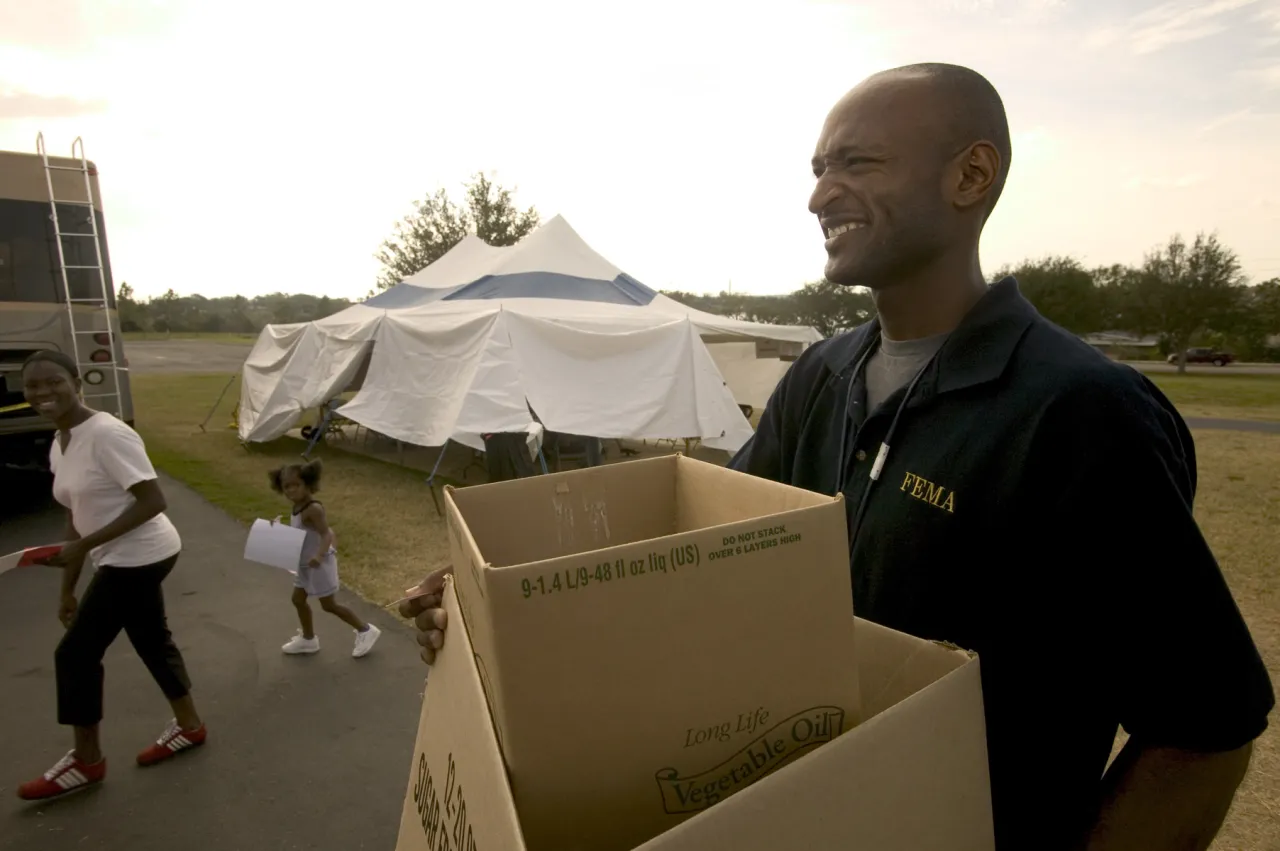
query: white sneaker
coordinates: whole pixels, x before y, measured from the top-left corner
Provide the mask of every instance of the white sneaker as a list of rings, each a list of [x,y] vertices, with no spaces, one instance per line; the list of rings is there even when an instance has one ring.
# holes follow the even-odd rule
[[[356,631],[356,637],[352,656],[357,658],[365,656],[374,646],[381,634],[381,630],[371,623],[365,632]]]
[[[292,655],[307,654],[314,654],[320,650],[320,645],[318,636],[309,639],[305,638],[300,629],[297,634],[288,642],[282,646],[282,651],[286,654]]]

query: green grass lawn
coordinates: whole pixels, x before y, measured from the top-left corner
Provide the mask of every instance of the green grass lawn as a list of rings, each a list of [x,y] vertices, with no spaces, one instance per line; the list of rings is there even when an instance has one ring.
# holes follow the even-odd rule
[[[1280,421],[1280,375],[1183,375],[1160,373],[1152,373],[1147,376],[1166,394],[1184,416]]]

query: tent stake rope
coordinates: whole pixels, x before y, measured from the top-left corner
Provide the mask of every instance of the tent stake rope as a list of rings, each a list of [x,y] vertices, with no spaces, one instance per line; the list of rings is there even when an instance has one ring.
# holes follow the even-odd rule
[[[224,387],[218,396],[213,406],[204,420],[200,425],[201,432],[206,432],[206,426],[216,412],[227,392],[238,376],[238,373],[233,373]]]

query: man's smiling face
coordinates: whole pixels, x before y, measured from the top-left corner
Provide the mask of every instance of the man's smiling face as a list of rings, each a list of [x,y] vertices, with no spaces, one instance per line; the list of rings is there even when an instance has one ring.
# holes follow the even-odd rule
[[[846,95],[829,114],[817,144],[812,164],[817,182],[808,207],[819,220],[828,257],[824,275],[834,283],[880,289],[893,286],[901,278],[934,261],[952,242],[951,228],[955,213],[944,198],[944,174],[947,164],[944,135],[932,91],[924,80],[890,75],[869,79]]]

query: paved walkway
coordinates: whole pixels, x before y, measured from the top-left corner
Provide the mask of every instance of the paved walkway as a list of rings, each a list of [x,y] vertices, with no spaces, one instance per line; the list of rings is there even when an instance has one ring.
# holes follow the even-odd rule
[[[171,715],[163,698],[123,634],[107,654],[104,744],[110,765],[106,784],[63,800],[36,806],[17,800],[14,787],[44,771],[69,748],[69,732],[55,724],[52,654],[62,629],[55,616],[59,576],[51,569],[16,570],[0,577],[0,847],[4,851],[173,851],[178,848],[217,851],[388,851],[394,846],[425,676],[411,634],[397,619],[344,594],[344,602],[385,630],[379,645],[365,659],[351,659],[351,629],[315,608],[316,628],[324,649],[315,657],[284,657],[278,648],[296,629],[288,574],[241,561],[245,530],[185,487],[165,479],[171,516],[185,538],[186,553],[166,585],[170,623],[195,683],[194,694],[211,732],[208,746],[146,771],[134,766],[133,755],[159,734]],[[57,539],[62,519],[46,505],[22,510],[0,509],[0,554]]]
[[[1198,429],[1229,430],[1262,433],[1280,434],[1280,422],[1188,417],[1185,420],[1189,428]]]
[[[167,340],[130,341],[125,343],[125,351],[132,371],[138,373],[200,373],[231,374],[239,372],[252,347],[252,342],[241,343],[220,341],[175,339]]]

